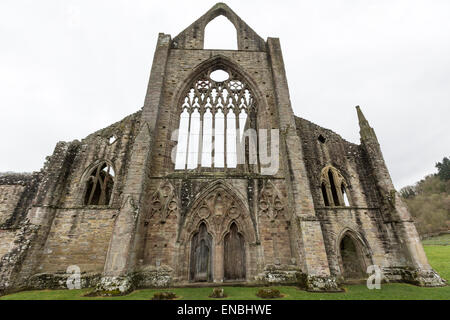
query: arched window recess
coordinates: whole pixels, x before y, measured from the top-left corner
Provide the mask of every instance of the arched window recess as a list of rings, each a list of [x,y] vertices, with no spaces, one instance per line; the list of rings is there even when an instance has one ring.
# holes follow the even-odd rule
[[[222,64],[211,67],[203,72],[192,82],[183,95],[179,107],[179,132],[175,166],[175,170],[196,171],[213,171],[236,170],[253,172],[258,171],[258,160],[255,156],[257,150],[256,119],[257,108],[255,98],[250,87],[242,77],[231,68]]]
[[[114,183],[114,170],[109,162],[105,161],[102,161],[89,170],[89,174],[85,181],[86,185],[84,196],[84,205],[100,205],[105,206],[109,205],[111,200]]]
[[[339,171],[335,168],[331,166],[327,166],[321,171],[320,185],[324,206],[328,207],[331,206],[351,206],[348,198],[348,185],[345,179]]]

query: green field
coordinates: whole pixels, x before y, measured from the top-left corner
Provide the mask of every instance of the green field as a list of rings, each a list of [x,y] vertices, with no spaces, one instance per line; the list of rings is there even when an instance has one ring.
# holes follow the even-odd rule
[[[444,234],[439,236],[438,236],[427,239],[422,241],[423,245],[427,246],[428,245],[450,245],[450,234]]]
[[[441,299],[450,300],[450,286],[435,288],[424,288],[407,284],[393,283],[388,284],[382,284],[380,290],[370,290],[364,285],[351,285],[345,286],[345,292],[339,293],[312,293],[304,291],[292,286],[281,286],[273,287],[279,290],[285,296],[280,299],[295,300],[373,300],[396,299],[401,300],[406,299],[443,300]],[[82,297],[91,289],[84,289],[80,290],[54,290],[26,291],[0,297],[0,300],[91,300],[95,299],[102,300],[147,300],[151,299],[154,293],[163,290],[149,289],[137,290],[125,296],[115,297]],[[431,265],[440,275],[446,279],[450,279],[450,244],[450,235],[438,237],[439,239],[424,240],[424,247]],[[174,288],[166,290],[176,293],[178,299],[193,300],[211,299],[207,297],[212,293],[212,288]],[[260,299],[255,294],[259,288],[253,287],[223,287],[228,300],[234,300],[239,299],[243,300]],[[427,241],[440,241],[440,245],[432,244],[427,244]]]

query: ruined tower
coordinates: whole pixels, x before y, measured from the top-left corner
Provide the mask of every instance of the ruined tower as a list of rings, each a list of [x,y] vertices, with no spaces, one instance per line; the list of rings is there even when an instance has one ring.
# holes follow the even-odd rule
[[[358,115],[361,131],[361,145],[349,143],[335,133],[294,115],[291,104],[279,38],[268,38],[266,42],[225,4],[219,3],[175,37],[161,33],[158,38],[143,109],[79,141],[58,143],[42,170],[31,175],[10,175],[0,177],[0,268],[0,288],[3,292],[25,288],[63,288],[73,269],[81,271],[82,285],[124,291],[139,287],[182,285],[194,282],[218,283],[227,282],[301,284],[312,290],[336,290],[339,281],[367,278],[366,270],[369,265],[378,265],[388,280],[409,282],[426,286],[442,285],[443,281],[429,266],[417,233],[407,209],[394,189],[375,134],[358,107]],[[222,14],[236,27],[238,50],[207,50],[203,49],[205,25]]]

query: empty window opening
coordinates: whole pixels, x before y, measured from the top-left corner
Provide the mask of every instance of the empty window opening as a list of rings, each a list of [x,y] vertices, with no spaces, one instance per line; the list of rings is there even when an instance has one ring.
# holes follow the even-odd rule
[[[223,168],[225,164],[224,158],[225,134],[224,128],[224,123],[225,119],[224,114],[221,109],[218,109],[215,118],[215,127],[214,138],[215,140],[213,152],[214,156],[213,160],[215,167],[219,168]]]
[[[184,169],[185,167],[187,152],[187,145],[189,130],[188,125],[189,127],[190,115],[186,108],[184,110],[180,116],[179,134],[178,136],[177,153],[175,167],[175,169]]]
[[[335,205],[338,206],[340,205],[339,197],[338,196],[335,183],[334,180],[333,174],[331,170],[329,170],[328,173],[329,180],[330,184],[330,186],[332,193],[333,200]]]
[[[350,206],[347,194],[346,189],[343,183],[341,186],[341,190],[343,197],[345,207],[346,206]]]
[[[330,204],[328,198],[326,187],[324,183],[321,184],[321,189],[324,202],[325,207],[326,206],[330,206]]]
[[[211,71],[210,77],[213,81],[218,82],[222,82],[229,79],[229,74],[225,71],[221,69],[217,70],[216,70],[212,72]]]
[[[113,135],[109,137],[108,140],[108,144],[110,145],[117,141],[117,137],[114,135]]]
[[[326,142],[326,138],[322,135],[318,135],[320,136],[318,138],[319,142],[324,143]]]
[[[209,22],[205,28],[204,39],[204,49],[217,49],[234,50],[238,50],[237,43],[237,33],[235,28],[233,24],[224,16],[219,16]]]
[[[206,71],[195,80],[192,86],[187,91],[181,103],[181,109],[178,141],[175,165],[175,170],[188,170],[206,168],[237,168],[239,164],[244,164],[242,153],[247,152],[246,144],[249,142],[244,139],[244,130],[252,127],[248,120],[256,118],[256,105],[252,93],[245,83],[232,71],[213,68]],[[221,78],[215,78],[221,74],[213,74],[218,71],[222,71]],[[249,117],[250,113],[254,116]]]
[[[321,175],[320,184],[321,191],[324,201],[324,206],[351,206],[348,198],[347,184],[343,176],[338,170],[330,166],[328,166],[323,169]]]
[[[86,183],[87,185],[84,200],[84,205],[109,205],[111,198],[113,188],[114,184],[114,172],[111,166],[105,162],[103,162],[92,169],[89,177]]]

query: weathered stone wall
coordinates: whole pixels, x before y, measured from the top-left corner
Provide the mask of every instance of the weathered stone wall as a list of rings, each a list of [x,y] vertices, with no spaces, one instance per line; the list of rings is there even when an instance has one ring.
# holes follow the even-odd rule
[[[104,265],[113,227],[122,202],[121,194],[127,169],[127,162],[130,156],[130,150],[139,127],[140,111],[121,121],[90,135],[81,141],[73,158],[62,194],[55,209],[54,216],[36,272],[47,273],[65,271],[69,265],[78,265],[82,272],[103,272]],[[84,202],[87,174],[91,168],[103,160],[107,160],[112,164],[114,171],[114,186],[110,204],[105,206],[94,205],[86,206]]]
[[[95,132],[79,142],[79,146],[71,164],[69,175],[65,184],[63,193],[58,205],[65,208],[84,208],[84,197],[86,190],[86,182],[88,171],[101,161],[106,160],[110,162],[114,170],[114,187],[110,207],[120,207],[121,203],[121,194],[127,170],[127,162],[130,156],[130,150],[133,144],[134,139],[139,129],[139,124],[140,112],[137,112],[114,124],[104,129]]]
[[[369,265],[388,266],[391,262],[389,243],[382,233],[382,222],[377,217],[379,214],[379,209],[335,208],[318,209],[318,214],[322,221],[321,225],[324,235],[330,267],[333,274],[337,276],[343,275],[339,264],[340,254],[339,245],[345,233],[350,233],[358,243],[361,249],[365,249],[361,253],[366,256],[365,263],[366,269]]]
[[[331,165],[340,171],[349,185],[349,200],[351,206],[360,207],[369,207],[380,208],[379,200],[372,175],[370,171],[370,167],[360,146],[346,141],[337,134],[327,129],[321,127],[301,118],[296,117],[297,131],[298,135],[301,136],[304,153],[304,159],[308,172],[308,179],[310,184],[315,206],[320,207],[324,206],[321,190],[320,177],[321,171],[326,165]],[[325,142],[319,141],[319,136],[325,137]]]
[[[42,172],[35,172],[31,174],[0,174],[0,228],[4,229],[17,227],[17,226],[26,216],[28,209],[32,206],[32,201],[36,194],[38,186],[42,178]]]
[[[18,204],[21,195],[24,191],[25,187],[21,185],[0,185],[0,225],[4,224],[13,214],[14,211]]]
[[[296,261],[292,259],[289,232],[289,225],[286,215],[285,190],[282,183],[274,183],[273,187],[277,186],[280,202],[279,212],[269,211],[262,212],[259,207],[260,200],[258,196],[263,190],[265,183],[259,179],[245,179],[219,180],[202,178],[204,179],[169,179],[175,187],[175,197],[180,199],[180,209],[170,213],[161,211],[153,212],[151,208],[146,220],[146,226],[145,246],[142,261],[144,267],[150,266],[157,267],[164,265],[175,270],[177,279],[181,281],[188,280],[187,270],[189,269],[190,239],[198,224],[203,219],[208,222],[209,231],[213,236],[213,243],[218,245],[216,250],[223,250],[223,232],[227,232],[227,222],[236,221],[247,239],[246,251],[247,261],[247,278],[251,281],[268,266],[295,265]],[[196,205],[200,199],[213,195],[217,189],[215,185],[226,193],[237,195],[238,200],[233,205],[242,205],[245,209],[233,214],[231,220],[225,220],[216,225],[214,221],[219,221],[213,210],[209,216],[197,217]],[[159,185],[155,192],[167,182],[160,183],[161,179],[157,179]],[[217,268],[221,268],[223,261],[217,261]],[[231,203],[225,203],[224,207],[228,207]],[[219,251],[217,259],[222,255]]]
[[[14,230],[4,230],[0,229],[0,261],[3,256],[9,252],[13,244],[14,243],[12,243],[15,237],[16,231]]]
[[[174,38],[173,47],[175,48],[198,49],[204,49],[204,29],[209,22],[220,15],[226,16],[236,28],[237,34],[238,50],[243,51],[264,51],[265,47],[265,41],[259,36],[240,18],[224,3],[218,3],[207,12],[183,31],[178,36]]]
[[[65,272],[68,266],[73,265],[80,267],[81,272],[95,272],[102,273],[113,227],[118,210],[114,209],[99,210],[93,209],[67,209],[65,210],[59,210],[56,214],[52,224],[50,234],[43,249],[42,260],[37,270],[40,273],[46,273]]]
[[[78,265],[82,272],[102,273],[116,216],[122,203],[121,194],[130,154],[130,150],[139,128],[140,111],[116,123],[89,136],[82,140],[68,143],[59,142],[53,154],[49,157],[42,171],[28,179],[22,197],[13,214],[18,217],[13,221],[22,221],[28,209],[32,208],[28,213],[29,222],[22,226],[16,240],[26,237],[27,245],[13,246],[8,254],[11,261],[16,261],[18,265],[12,270],[6,260],[0,273],[10,284],[15,282],[16,286],[25,287],[29,285],[28,279],[35,274],[48,274],[65,271],[69,265]],[[105,206],[87,206],[83,203],[89,171],[99,163],[105,160],[112,164],[114,171],[114,186],[110,203]],[[45,279],[51,282],[52,277],[44,276],[33,282],[42,286]],[[4,181],[6,177],[1,177],[0,182]],[[17,184],[18,178],[12,181]]]
[[[179,254],[176,241],[181,229],[185,227],[185,217],[189,212],[191,203],[202,190],[218,180],[223,179],[244,196],[244,205],[248,208],[258,236],[258,242],[248,244],[248,279],[263,271],[266,265],[287,265],[300,263],[293,257],[290,245],[290,226],[291,210],[288,209],[285,186],[282,182],[278,183],[285,211],[274,219],[258,213],[258,193],[263,185],[258,188],[259,178],[255,179],[240,171],[229,170],[229,175],[217,171],[210,180],[211,174],[193,176],[184,183],[177,176],[184,176],[183,171],[174,173],[174,166],[171,155],[175,142],[171,140],[173,131],[178,129],[181,110],[180,95],[192,81],[192,77],[214,63],[222,63],[239,72],[248,83],[258,102],[257,127],[266,129],[279,128],[278,114],[273,87],[271,66],[264,47],[258,51],[196,50],[187,50],[178,43],[169,50],[165,64],[163,88],[154,135],[153,151],[150,166],[150,178],[169,176],[177,187],[181,205],[178,216],[171,216],[161,225],[158,217],[153,216],[146,220],[145,246],[140,257],[142,265],[169,264],[170,268],[188,270],[189,257],[182,258]],[[157,190],[160,179],[150,179],[148,185],[148,199]],[[144,212],[152,212],[150,201],[144,200]],[[280,166],[275,178],[283,178],[284,167]],[[176,37],[174,43],[181,38]],[[185,281],[187,276],[181,276]]]
[[[383,266],[390,265],[394,258],[391,254],[393,250],[391,242],[386,232],[380,210],[380,203],[374,185],[374,181],[370,172],[370,167],[365,158],[364,153],[360,146],[347,142],[338,135],[330,131],[301,118],[296,118],[298,134],[302,137],[305,163],[308,170],[308,178],[314,200],[315,208],[320,218],[331,271],[335,275],[341,275],[339,263],[339,244],[344,233],[349,232],[362,242],[362,247],[367,248],[368,260],[372,264]],[[325,207],[321,189],[320,175],[322,169],[329,165],[336,167],[344,177],[348,185],[349,207]]]

